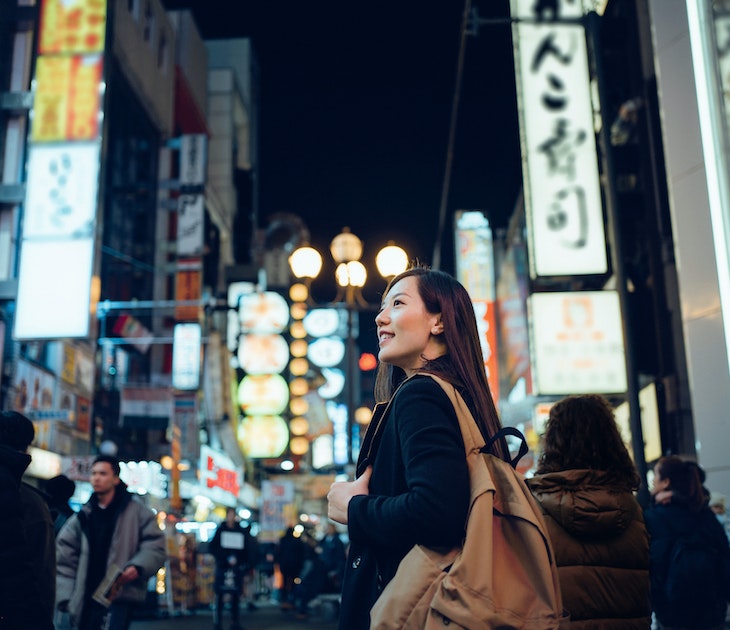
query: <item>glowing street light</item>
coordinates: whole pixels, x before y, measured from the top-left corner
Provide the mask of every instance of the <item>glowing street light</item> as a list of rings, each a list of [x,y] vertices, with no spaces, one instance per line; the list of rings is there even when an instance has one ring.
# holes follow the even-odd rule
[[[356,353],[355,312],[361,310],[376,310],[379,305],[371,305],[364,298],[361,291],[367,281],[368,275],[367,270],[361,261],[363,253],[363,242],[346,227],[330,243],[330,253],[336,265],[335,276],[339,289],[333,305],[344,304],[347,310],[346,383],[347,409],[347,453],[348,463],[353,463],[352,441],[355,422],[356,403],[355,396],[356,368]],[[311,302],[309,291],[311,282],[319,276],[323,264],[322,255],[313,247],[306,245],[293,251],[288,259],[293,275],[304,282],[296,286],[296,293]],[[405,270],[408,265],[408,254],[401,248],[391,241],[377,253],[375,260],[378,271],[385,279],[389,279]]]

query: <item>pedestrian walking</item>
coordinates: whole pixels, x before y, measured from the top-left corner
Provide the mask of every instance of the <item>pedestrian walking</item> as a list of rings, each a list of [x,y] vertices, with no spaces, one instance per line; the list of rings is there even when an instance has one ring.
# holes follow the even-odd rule
[[[235,508],[229,507],[226,512],[226,518],[218,527],[209,545],[209,552],[214,556],[216,564],[214,582],[214,589],[216,596],[216,602],[214,614],[214,630],[221,630],[223,613],[226,600],[229,600],[232,621],[231,630],[242,630],[240,619],[240,600],[244,585],[244,576],[256,559],[255,555],[256,551],[249,532],[238,522]]]
[[[651,608],[649,596],[649,541],[641,507],[633,494],[640,485],[640,477],[623,442],[610,405],[604,397],[596,394],[566,397],[551,407],[535,475],[526,482],[542,508],[555,555],[564,606],[571,616],[570,628],[574,630],[599,627],[603,630],[649,630],[651,622]]]
[[[148,580],[163,564],[165,557],[164,533],[158,526],[155,513],[144,505],[140,499],[128,492],[120,477],[120,462],[114,457],[100,454],[93,462],[91,474],[92,496],[79,512],[71,516],[59,533],[57,541],[57,606],[60,611],[69,613],[72,627],[82,630],[126,630],[130,625],[134,607],[145,602]]]
[[[279,541],[275,553],[275,561],[278,566],[282,576],[282,585],[279,598],[280,606],[284,611],[295,607],[294,592],[295,580],[300,577],[304,564],[306,549],[300,535],[295,531],[293,527],[289,527]]]

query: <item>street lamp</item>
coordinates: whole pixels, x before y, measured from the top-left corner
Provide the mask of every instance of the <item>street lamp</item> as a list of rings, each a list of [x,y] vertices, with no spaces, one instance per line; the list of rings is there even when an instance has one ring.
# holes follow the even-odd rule
[[[346,367],[347,425],[347,455],[348,463],[354,463],[352,446],[356,407],[355,392],[357,362],[356,349],[355,314],[362,310],[376,310],[379,305],[372,305],[367,302],[361,291],[367,280],[367,270],[361,261],[363,250],[362,241],[346,227],[330,242],[330,253],[336,265],[335,276],[338,287],[338,293],[333,303],[326,305],[338,307],[344,305],[347,311]],[[314,248],[306,244],[292,252],[289,258],[289,264],[294,276],[306,283],[307,300],[311,303],[309,292],[311,282],[319,276],[322,268],[322,255]],[[408,256],[401,247],[390,242],[376,254],[376,265],[379,272],[384,278],[389,279],[405,270],[408,265]]]

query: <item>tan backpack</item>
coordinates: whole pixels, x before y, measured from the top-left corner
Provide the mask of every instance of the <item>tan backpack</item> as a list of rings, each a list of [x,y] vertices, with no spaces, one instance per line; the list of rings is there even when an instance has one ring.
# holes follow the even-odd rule
[[[439,383],[451,400],[458,417],[464,440],[470,478],[471,498],[463,547],[445,553],[419,545],[414,546],[401,562],[395,575],[378,598],[371,611],[371,630],[466,628],[470,630],[498,629],[562,630],[569,627],[569,616],[563,610],[554,556],[540,508],[522,478],[512,466],[528,451],[522,434],[514,428],[506,427],[486,445],[475,421],[463,399],[450,383],[431,375]],[[507,433],[523,439],[519,454],[510,464],[487,452],[494,442]]]

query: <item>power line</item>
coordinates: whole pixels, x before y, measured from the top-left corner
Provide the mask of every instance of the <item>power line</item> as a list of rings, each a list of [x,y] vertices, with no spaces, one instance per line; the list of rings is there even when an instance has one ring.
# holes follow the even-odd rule
[[[453,94],[451,116],[444,177],[443,182],[436,237],[432,259],[432,268],[440,269],[442,241],[446,218],[454,149],[460,95],[463,73],[464,62],[469,20],[471,12],[471,0],[465,0],[464,10],[462,19],[459,54],[457,64],[456,80]]]

